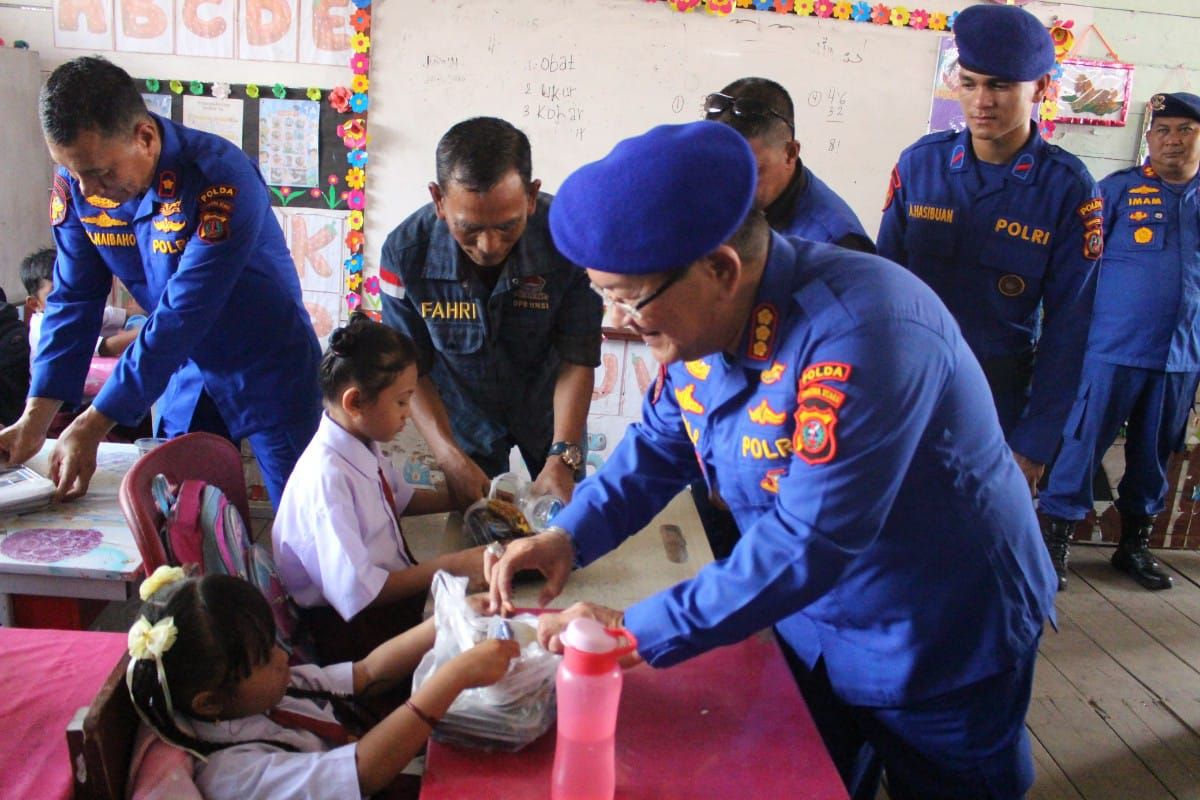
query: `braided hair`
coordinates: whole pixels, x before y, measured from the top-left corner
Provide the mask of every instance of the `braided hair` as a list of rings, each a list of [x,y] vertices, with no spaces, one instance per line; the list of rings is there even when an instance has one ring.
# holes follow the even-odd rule
[[[322,394],[327,403],[339,404],[342,393],[351,386],[359,387],[364,403],[370,404],[395,380],[396,376],[416,361],[416,349],[411,339],[401,332],[373,320],[361,312],[355,312],[346,325],[333,331],[329,338],[329,345],[321,361],[319,375]]]

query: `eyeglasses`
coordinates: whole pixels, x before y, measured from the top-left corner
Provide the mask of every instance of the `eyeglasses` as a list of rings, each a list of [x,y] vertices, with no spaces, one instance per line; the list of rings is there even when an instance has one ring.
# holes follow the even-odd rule
[[[748,98],[737,98],[721,93],[711,93],[704,99],[703,110],[707,119],[714,119],[730,111],[736,117],[750,120],[765,119],[772,116],[784,122],[794,136],[795,128],[791,121],[762,101]]]
[[[615,298],[605,289],[600,287],[593,283],[589,284],[591,289],[607,303],[618,309],[624,314],[639,323],[642,319],[642,309],[665,292],[669,288],[683,278],[688,271],[688,266],[671,273],[659,287],[647,296],[633,303],[626,302]]]

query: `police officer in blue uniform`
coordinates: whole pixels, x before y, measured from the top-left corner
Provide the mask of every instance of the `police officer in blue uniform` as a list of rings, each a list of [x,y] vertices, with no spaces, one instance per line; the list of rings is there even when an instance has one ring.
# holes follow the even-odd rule
[[[277,502],[292,467],[315,430],[321,413],[317,377],[320,349],[301,299],[298,279],[281,230],[270,208],[268,190],[255,165],[244,153],[218,136],[185,128],[148,112],[132,78],[118,67],[100,58],[79,58],[56,69],[43,88],[40,100],[42,127],[52,157],[59,166],[51,191],[50,218],[58,254],[26,411],[16,424],[0,432],[0,448],[11,462],[21,462],[39,450],[51,419],[62,402],[78,404],[111,281],[118,277],[150,317],[88,409],[65,429],[51,458],[51,472],[63,497],[83,495],[93,473],[98,443],[114,424],[135,425],[160,395],[176,370],[189,361],[199,367],[205,395],[234,439],[249,438],[273,502]]]
[[[874,245],[850,206],[800,160],[800,144],[795,138],[794,105],[788,92],[778,83],[761,77],[747,77],[735,81],[705,98],[704,107],[706,118],[730,125],[748,140],[759,168],[754,207],[763,211],[771,228],[782,234],[874,253]],[[702,481],[692,485],[693,497],[714,557],[722,558],[728,555],[740,534],[721,497],[708,497],[708,488]]]
[[[1172,580],[1149,552],[1148,543],[1154,517],[1163,510],[1167,490],[1166,471],[1169,454],[1182,448],[1200,372],[1200,96],[1182,93],[1153,95],[1148,164],[1114,172],[1100,183],[1105,209],[1106,245],[1078,399],[1064,429],[1062,449],[1038,504],[1046,522],[1045,539],[1059,576],[1060,588],[1065,588],[1069,538],[1076,524],[1093,508],[1092,476],[1126,419],[1125,467],[1116,502],[1121,518],[1121,539],[1111,563],[1150,590],[1171,589]]]
[[[874,787],[858,785],[854,772],[862,751],[872,748],[886,766],[892,798],[1020,798],[1034,779],[1024,722],[1042,621],[1053,615],[1054,579],[1023,477],[1008,452],[982,371],[942,302],[914,276],[879,257],[775,234],[752,207],[756,163],[744,139],[727,127],[704,121],[660,128],[621,143],[605,158],[578,170],[563,183],[550,216],[556,243],[608,295],[620,321],[639,334],[663,366],[643,405],[643,421],[632,426],[602,469],[582,483],[549,532],[510,543],[499,561],[485,556],[494,607],[508,608],[514,571],[535,567],[548,576],[543,602],[559,593],[573,565],[586,565],[618,546],[693,480],[702,479],[726,500],[743,533],[729,557],[706,565],[695,577],[620,612],[582,603],[549,621],[543,637],[580,614],[623,624],[638,637],[640,658],[662,668],[774,625],[836,765],[854,796],[874,798]]]
[[[383,321],[410,336],[417,345],[420,379],[413,400],[413,418],[447,478],[451,493],[464,507],[488,492],[489,478],[507,470],[511,448],[516,444],[534,480],[533,491],[568,500],[583,472],[585,424],[600,355],[602,305],[583,275],[560,254],[551,241],[547,219],[552,196],[539,192],[540,181],[532,179],[530,146],[526,135],[504,120],[483,117],[467,120],[450,128],[437,147],[437,181],[428,185],[433,202],[414,213],[390,234],[382,250]]]
[[[892,175],[878,241],[879,253],[906,267],[931,286],[951,311],[987,375],[1003,430],[1032,490],[1058,447],[1063,423],[1075,397],[1095,288],[1096,265],[1103,247],[1101,202],[1094,182],[1078,158],[1042,140],[1030,118],[1031,108],[1044,97],[1054,63],[1054,47],[1047,31],[1033,15],[1014,6],[976,6],[961,11],[954,26],[960,61],[960,99],[968,129],[927,135],[902,153]]]

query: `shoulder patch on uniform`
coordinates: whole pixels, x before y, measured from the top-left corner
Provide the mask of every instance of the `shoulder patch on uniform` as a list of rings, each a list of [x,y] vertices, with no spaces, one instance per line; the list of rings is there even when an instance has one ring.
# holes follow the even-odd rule
[[[965,165],[965,146],[960,143],[953,148],[948,165],[951,172],[961,171]]]
[[[198,197],[198,202],[202,208],[206,205],[221,202],[231,202],[237,193],[237,188],[231,185],[225,184],[218,184],[210,186],[202,191]]]
[[[1103,201],[1101,197],[1092,197],[1080,205],[1077,209],[1077,214],[1081,219],[1085,219],[1091,216],[1101,214],[1103,210]]]
[[[1015,162],[1011,171],[1014,176],[1023,181],[1027,181],[1032,172],[1036,162],[1034,156],[1030,153],[1024,153]]]
[[[230,234],[229,225],[229,216],[210,211],[201,213],[197,230],[197,234],[200,240],[210,244],[227,240]]]
[[[174,172],[170,170],[164,170],[159,175],[157,188],[156,192],[161,199],[171,199],[175,197],[177,189],[177,178]]]
[[[1098,260],[1103,253],[1104,245],[1102,222],[1097,224],[1090,224],[1085,227],[1083,234],[1083,254],[1086,259],[1091,260]]]
[[[890,207],[893,201],[896,190],[900,189],[902,185],[898,164],[893,166],[890,178],[884,205],[881,211],[887,211]]]
[[[49,214],[51,226],[58,226],[65,220],[70,196],[69,188],[65,179],[61,175],[55,174],[53,182],[49,206]]]
[[[841,382],[848,382],[853,368],[848,364],[841,362],[818,362],[805,367],[801,372],[801,376],[799,380],[799,387],[802,388],[812,383],[831,380]]]

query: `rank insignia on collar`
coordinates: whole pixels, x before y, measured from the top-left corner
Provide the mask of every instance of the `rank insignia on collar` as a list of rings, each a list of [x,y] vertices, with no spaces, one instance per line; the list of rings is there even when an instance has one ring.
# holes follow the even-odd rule
[[[684,363],[685,368],[690,375],[700,380],[706,380],[711,370],[711,365],[702,360],[693,360]]]
[[[50,222],[52,226],[58,226],[65,220],[68,206],[69,189],[65,180],[59,175],[55,175],[50,198],[49,211]]]
[[[694,384],[688,384],[681,388],[675,388],[675,394],[676,400],[681,410],[691,413],[698,414],[704,414],[706,409],[700,402],[695,399],[694,394],[696,388]]]
[[[1144,176],[1150,178],[1157,177],[1157,173],[1149,163],[1147,163],[1142,166],[1141,171]]]
[[[890,207],[894,199],[895,192],[902,187],[901,178],[898,169],[898,165],[894,166],[890,176],[888,188],[884,206],[881,211],[887,211]]]
[[[758,361],[766,361],[770,354],[775,337],[778,320],[778,313],[771,303],[760,303],[753,311],[751,315],[751,329],[747,351],[747,358]]]
[[[1031,175],[1035,162],[1034,156],[1029,153],[1023,153],[1016,161],[1012,169],[1012,175],[1023,181],[1027,181]]]
[[[962,171],[965,165],[965,148],[963,144],[958,144],[953,148],[949,163],[949,167],[952,172]]]
[[[177,189],[177,179],[175,173],[169,170],[164,170],[159,176],[157,191],[158,196],[162,199],[174,199]]]
[[[761,383],[770,385],[778,382],[781,378],[786,368],[785,365],[779,362],[774,362],[770,367],[762,372],[760,379]]]

